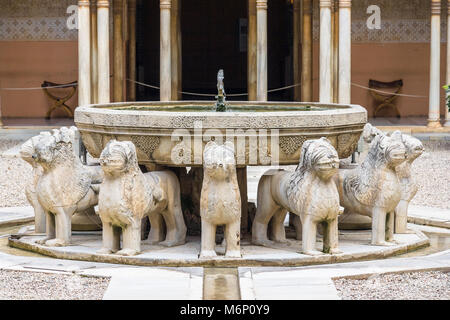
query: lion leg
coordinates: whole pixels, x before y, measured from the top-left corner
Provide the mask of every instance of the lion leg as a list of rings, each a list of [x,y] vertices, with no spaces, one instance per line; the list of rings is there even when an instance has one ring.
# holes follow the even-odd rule
[[[302,253],[309,255],[320,255],[323,253],[316,250],[315,246],[316,244],[316,240],[317,224],[313,220],[313,216],[309,214],[305,214],[302,223]]]
[[[159,213],[153,213],[149,215],[150,225],[150,230],[147,242],[150,244],[156,244],[164,240],[164,233],[163,216]]]
[[[174,213],[174,208],[168,208],[162,212],[166,226],[167,232],[165,241],[159,243],[164,246],[170,247],[185,244],[186,229],[187,230],[183,220],[182,224],[185,226],[179,226],[180,222],[177,222],[177,218]],[[181,214],[181,208],[176,208],[179,210],[179,214]]]
[[[271,240],[275,241],[276,242],[286,243],[287,242],[284,224],[285,219],[288,211],[283,208],[279,208],[274,214],[272,218],[270,223],[271,231]]]
[[[323,252],[326,253],[335,254],[339,254],[343,252],[338,249],[338,220],[337,218],[333,219],[333,220],[325,222],[325,229],[323,235],[324,239],[323,240]]]
[[[53,239],[56,237],[55,219],[55,215],[54,214],[47,211],[45,212],[46,218],[46,237],[35,242],[42,245],[46,243],[46,241]]]
[[[129,225],[123,228],[123,249],[117,252],[118,255],[128,256],[132,256],[140,253],[141,247],[140,248],[141,236],[141,220],[139,217],[136,221],[132,221]]]
[[[406,234],[404,233],[409,233],[407,227],[407,215],[409,203],[407,200],[400,200],[395,210],[395,233]]]
[[[185,244],[186,238],[187,229],[182,211],[181,205],[180,186],[177,178],[174,175],[168,182],[167,195],[169,200],[166,210],[162,213],[165,219],[167,232],[166,239],[162,244],[168,246],[175,246]]]
[[[263,176],[260,180],[258,187],[257,202],[257,207],[254,219],[252,226],[252,243],[256,245],[266,246],[270,246],[274,243],[268,239],[267,235],[268,225],[273,216],[279,208],[278,204],[274,201],[271,195],[271,180],[269,176]]]
[[[386,212],[381,208],[374,208],[372,214],[372,239],[371,241],[372,245],[376,245],[385,246],[390,245],[386,240],[386,235],[385,231],[386,227]]]
[[[215,251],[215,245],[216,225],[202,219],[201,224],[202,224],[201,231],[201,245],[200,258],[203,258],[214,257],[217,255]]]
[[[240,248],[240,218],[239,220],[231,223],[227,225],[225,231],[226,247],[226,251],[225,256],[228,257],[235,258],[239,258],[241,257]]]
[[[110,223],[108,222],[103,222],[102,235],[103,240],[103,244],[102,248],[96,253],[103,254],[110,254],[118,251],[120,248],[120,233],[118,238],[116,234],[119,230]]]
[[[295,229],[296,235],[296,240],[302,240],[302,225],[301,220],[299,216],[295,214],[289,213],[293,215],[293,217],[292,222]]]
[[[386,241],[390,242],[394,241],[394,236],[393,238],[394,232],[394,212],[389,212],[391,213],[387,213],[386,218],[386,229],[385,233]]]
[[[55,216],[56,230],[56,238],[46,241],[45,245],[53,247],[68,246],[71,242],[71,218],[73,213],[75,212],[76,208],[72,208],[68,209],[59,208]]]

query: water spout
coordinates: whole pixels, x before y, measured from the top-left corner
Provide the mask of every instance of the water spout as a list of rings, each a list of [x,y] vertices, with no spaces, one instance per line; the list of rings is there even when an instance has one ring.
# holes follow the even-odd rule
[[[220,69],[217,75],[217,84],[218,94],[216,97],[217,101],[215,106],[216,108],[216,112],[224,112],[227,110],[226,101],[226,94],[224,88],[224,81],[223,83],[224,78],[224,74],[223,69]]]

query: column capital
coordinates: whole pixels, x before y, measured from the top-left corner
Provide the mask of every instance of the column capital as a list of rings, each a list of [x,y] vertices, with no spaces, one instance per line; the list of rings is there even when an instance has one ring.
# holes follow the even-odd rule
[[[352,5],[351,0],[339,0],[339,8],[351,8]]]
[[[320,0],[320,8],[331,8],[332,6],[332,1],[330,0]]]
[[[110,5],[109,0],[97,0],[97,6],[98,8],[103,7],[109,7]]]
[[[256,0],[256,8],[262,10],[267,10],[268,6],[268,0]]]
[[[90,5],[90,0],[78,0],[78,6],[81,7],[89,7]]]
[[[171,9],[171,0],[160,0],[160,9]]]
[[[441,1],[439,0],[431,0],[431,14],[434,15],[440,15],[441,11]]]

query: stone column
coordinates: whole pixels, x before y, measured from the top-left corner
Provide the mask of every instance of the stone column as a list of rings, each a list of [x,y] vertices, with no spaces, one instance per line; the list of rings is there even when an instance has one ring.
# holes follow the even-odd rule
[[[257,98],[257,29],[256,6],[256,0],[248,0],[248,30],[247,67],[247,71],[248,101],[255,101]]]
[[[332,39],[331,16],[331,0],[320,0],[320,42],[319,75],[319,101],[322,103],[332,103],[332,54],[331,49]]]
[[[114,0],[113,7],[113,15],[114,19],[113,23],[114,33],[114,45],[113,49],[114,53],[114,58],[113,91],[113,98],[114,102],[121,102],[125,100],[124,93],[124,54],[123,19],[123,14],[124,0]]]
[[[293,3],[293,80],[294,84],[301,83],[301,67],[302,69],[301,60],[301,9],[300,11],[301,5],[301,0],[294,0]],[[295,86],[294,89],[294,101],[301,101],[301,86]]]
[[[441,88],[440,83],[440,45],[441,47],[440,38],[440,17],[441,7],[440,0],[431,0],[431,46],[430,79],[429,108],[428,127],[432,127],[434,128],[441,127],[440,120],[440,92]]]
[[[301,93],[302,101],[309,102],[313,101],[313,68],[313,57],[313,17],[312,12],[313,8],[312,4],[313,0],[302,0],[302,58]]]
[[[267,18],[268,0],[256,0],[257,26],[257,101],[267,101],[268,80],[267,67]]]
[[[98,46],[97,13],[97,5],[95,0],[91,3],[90,11],[91,23],[90,27],[91,39],[91,103],[98,103]]]
[[[341,104],[351,104],[351,0],[339,0],[339,79],[338,102]]]
[[[171,76],[171,9],[171,0],[160,0],[160,101],[170,101],[172,92],[171,91],[171,83],[172,85]]]
[[[332,102],[337,104],[338,100],[338,89],[339,73],[338,75],[339,69],[339,23],[338,0],[332,0],[332,46],[331,44],[332,50]]]
[[[110,103],[110,47],[109,24],[109,0],[97,0],[97,11],[98,46],[98,103]]]
[[[128,0],[128,35],[129,41],[127,63],[128,61],[128,78],[131,80],[136,80],[136,0]],[[136,83],[129,81],[127,81],[127,91],[128,101],[136,101]]]
[[[181,51],[179,47],[181,45],[181,41],[180,36],[181,36],[180,19],[180,10],[181,0],[172,0],[171,13],[171,78],[171,100],[178,101],[180,97],[181,85],[181,71],[180,73],[181,65]]]
[[[447,63],[446,80],[446,84],[450,84],[450,0],[447,0]],[[448,107],[446,104],[445,111],[446,109],[445,115],[445,119],[444,126],[446,127],[450,127],[450,112],[448,111]]]
[[[78,24],[79,28],[78,37],[78,66],[79,70],[78,81],[78,102],[79,106],[84,106],[91,103],[91,71],[90,62],[91,58],[90,49],[90,0],[79,0],[78,5],[79,9],[78,14]]]

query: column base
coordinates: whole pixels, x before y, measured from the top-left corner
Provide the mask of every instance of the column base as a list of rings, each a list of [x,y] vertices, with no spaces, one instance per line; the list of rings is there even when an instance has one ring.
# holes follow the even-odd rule
[[[439,121],[441,120],[428,120],[428,122],[427,127],[430,128],[441,128],[442,126],[441,122]]]

